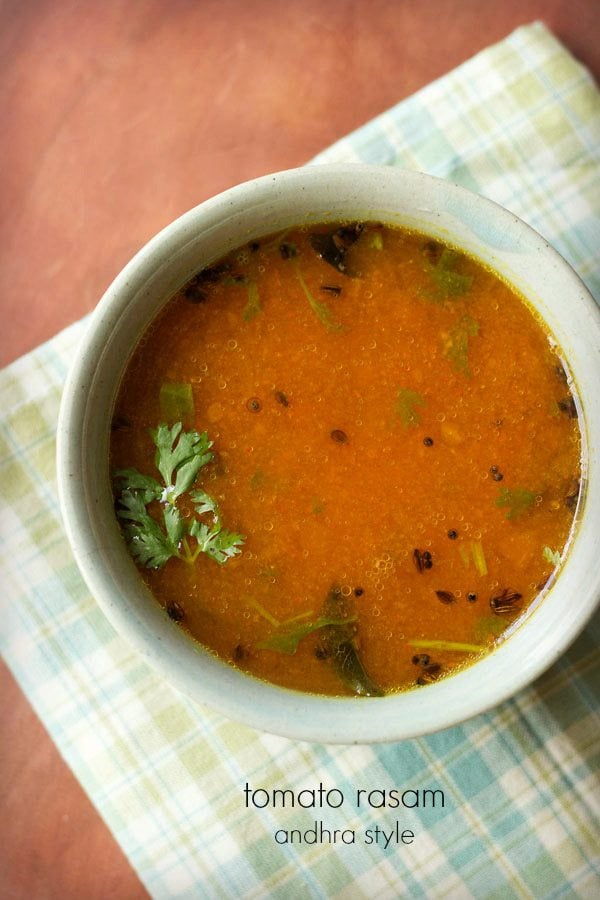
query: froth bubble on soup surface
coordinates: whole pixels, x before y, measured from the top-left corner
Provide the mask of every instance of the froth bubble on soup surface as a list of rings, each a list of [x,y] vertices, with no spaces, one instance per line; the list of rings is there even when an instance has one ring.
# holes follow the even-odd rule
[[[293,229],[253,241],[199,272],[169,301],[148,330],[127,365],[114,412],[110,453],[117,512],[127,545],[153,595],[175,622],[215,655],[257,677],[290,688],[321,694],[373,696],[429,684],[489,653],[526,615],[560,566],[580,495],[581,447],[577,405],[559,349],[536,314],[511,287],[480,263],[425,235],[375,223],[340,223]]]

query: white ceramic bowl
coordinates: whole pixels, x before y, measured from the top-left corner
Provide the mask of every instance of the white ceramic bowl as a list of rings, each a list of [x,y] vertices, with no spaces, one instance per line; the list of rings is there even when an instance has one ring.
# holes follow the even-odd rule
[[[347,165],[307,167],[264,177],[236,187],[192,209],[153,238],[120,273],[99,304],[75,360],[63,395],[58,434],[58,477],[64,521],[75,557],[90,590],[114,626],[164,678],[184,693],[234,719],[263,730],[294,738],[323,742],[362,743],[397,740],[442,729],[492,707],[522,688],[558,659],[590,618],[600,596],[600,317],[596,304],[569,265],[536,233],[505,209],[450,183],[414,172],[388,168]],[[506,277],[537,309],[562,347],[583,408],[582,426],[587,462],[585,497],[567,558],[541,603],[497,650],[471,667],[423,689],[377,698],[336,698],[304,694],[264,683],[233,669],[194,643],[171,621],[150,596],[129,555],[115,519],[108,467],[109,432],[114,402],[125,365],[142,332],[171,295],[197,271],[248,240],[298,224],[328,221],[375,220],[416,228],[459,246]]]

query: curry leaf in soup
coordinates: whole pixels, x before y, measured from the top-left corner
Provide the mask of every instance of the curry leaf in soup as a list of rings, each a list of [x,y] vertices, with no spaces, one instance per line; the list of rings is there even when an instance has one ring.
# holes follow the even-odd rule
[[[401,421],[402,425],[406,428],[417,426],[420,421],[420,415],[416,408],[425,404],[425,400],[421,394],[413,390],[406,388],[402,388],[397,392],[396,405],[396,411]]]
[[[358,627],[351,618],[342,624],[330,624],[323,629],[324,657],[329,660],[340,680],[357,696],[383,696],[384,692],[365,669],[356,644],[356,639]],[[332,617],[336,615],[343,616],[347,614],[347,599],[343,596],[340,588],[335,584],[329,592],[323,610],[323,615]]]
[[[516,487],[512,489],[503,486],[496,501],[496,507],[507,509],[506,518],[512,520],[520,517],[534,505],[536,497],[536,493],[521,487]]]
[[[356,620],[356,616],[339,619],[322,616],[311,622],[300,622],[291,627],[289,623],[283,623],[280,629],[258,645],[258,649],[268,649],[290,655],[295,653],[301,641],[307,636],[328,626],[350,624]]]

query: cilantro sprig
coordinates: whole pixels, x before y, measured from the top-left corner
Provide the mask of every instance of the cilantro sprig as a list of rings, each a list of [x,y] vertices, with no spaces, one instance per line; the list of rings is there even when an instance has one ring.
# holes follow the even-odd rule
[[[211,450],[212,444],[206,432],[183,431],[181,422],[170,427],[163,423],[150,433],[156,449],[155,465],[162,479],[162,483],[153,476],[143,474],[134,468],[119,469],[114,473],[120,488],[118,516],[122,521],[122,528],[129,549],[136,562],[148,568],[161,568],[173,556],[191,565],[202,552],[222,565],[239,552],[245,536],[224,529],[216,501],[201,489],[191,491],[200,471],[213,457]],[[176,501],[187,492],[193,504],[196,516],[183,518]],[[159,503],[160,515],[152,515],[147,508],[153,503]],[[201,516],[210,516],[209,521],[202,521]]]

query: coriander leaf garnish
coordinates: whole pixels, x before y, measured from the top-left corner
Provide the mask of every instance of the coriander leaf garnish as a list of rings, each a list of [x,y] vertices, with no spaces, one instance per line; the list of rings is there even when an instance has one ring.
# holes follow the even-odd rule
[[[244,541],[243,535],[223,530],[218,518],[210,529],[206,524],[194,518],[189,528],[189,534],[197,540],[197,547],[193,557],[193,562],[199,553],[203,552],[220,564],[226,563],[228,559],[240,552],[239,547]]]
[[[173,529],[168,527],[163,530],[160,524],[147,511],[142,494],[126,490],[121,493],[120,501],[121,507],[118,511],[118,516],[126,522],[122,527],[131,553],[136,561],[148,568],[160,568],[173,556],[178,556],[178,547],[169,535],[169,531],[173,534]],[[163,515],[166,523],[166,509]]]
[[[121,469],[114,474],[121,486],[117,515],[122,521],[122,527],[130,552],[137,562],[149,568],[160,568],[173,557],[192,564],[202,552],[221,565],[240,552],[245,536],[224,530],[216,501],[203,490],[198,489],[189,493],[197,516],[210,515],[213,520],[208,524],[195,517],[184,518],[175,501],[192,487],[201,468],[212,459],[211,442],[205,432],[182,432],[182,424],[178,422],[170,428],[163,423],[150,432],[156,448],[155,463],[163,479],[164,486],[151,476],[145,475],[133,468]],[[162,505],[161,517],[150,514],[147,507],[156,501]],[[189,537],[197,543],[190,547]]]
[[[561,553],[557,550],[553,550],[548,545],[543,548],[542,554],[545,560],[555,566],[559,565],[561,561]]]
[[[182,432],[182,423],[178,422],[170,428],[164,424],[160,424],[157,429],[151,432],[156,448],[155,463],[162,476],[166,486],[166,498],[171,503],[192,486],[201,467],[212,459],[210,448],[212,444],[205,431],[201,434],[195,431]],[[173,474],[177,477],[173,485]]]
[[[219,518],[218,509],[216,501],[205,492],[201,490],[197,490],[190,493],[190,498],[195,505],[196,512],[200,515],[207,513],[213,514],[215,518]]]
[[[415,407],[425,405],[425,400],[421,394],[408,388],[401,388],[398,392],[396,402],[396,411],[402,423],[405,428],[413,427],[418,425],[420,421],[420,415]]]
[[[521,516],[534,504],[536,497],[536,493],[521,487],[516,487],[512,489],[503,486],[500,491],[499,495],[496,501],[496,506],[500,508],[507,508],[506,518],[512,520]]]
[[[149,503],[153,500],[159,499],[163,491],[163,489],[157,480],[150,476],[145,475],[133,468],[126,468],[115,471],[115,477],[123,482],[123,489],[128,488],[131,490],[142,492],[145,504]]]

